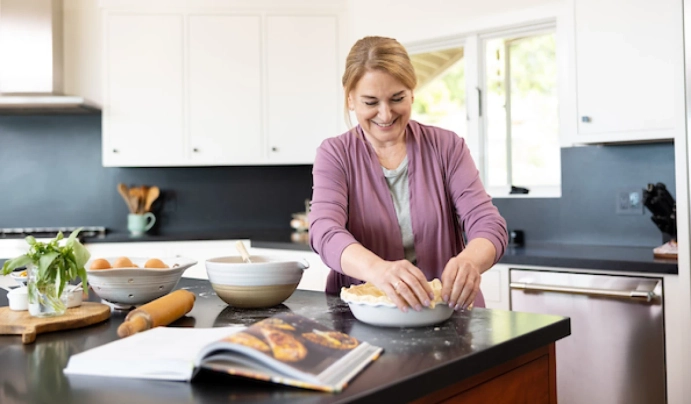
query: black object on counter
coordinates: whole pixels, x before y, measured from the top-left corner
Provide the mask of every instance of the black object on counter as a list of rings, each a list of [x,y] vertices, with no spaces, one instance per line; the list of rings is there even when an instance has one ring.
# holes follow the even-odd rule
[[[524,244],[524,234],[522,230],[510,230],[509,233],[509,246],[514,247],[522,247]]]
[[[648,184],[647,189],[643,190],[643,202],[653,215],[651,219],[662,232],[676,241],[677,236],[676,215],[676,202],[663,183]]]
[[[510,194],[528,194],[530,189],[522,187],[517,187],[512,185],[511,187]]]

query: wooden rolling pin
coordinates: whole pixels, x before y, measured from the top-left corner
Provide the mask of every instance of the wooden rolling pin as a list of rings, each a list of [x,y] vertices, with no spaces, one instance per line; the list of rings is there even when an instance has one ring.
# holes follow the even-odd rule
[[[165,326],[175,321],[191,311],[193,307],[196,297],[194,294],[186,290],[177,290],[167,295],[154,300],[135,309],[126,316],[125,320],[118,328],[117,332],[119,337],[123,338],[145,330],[159,326]]]

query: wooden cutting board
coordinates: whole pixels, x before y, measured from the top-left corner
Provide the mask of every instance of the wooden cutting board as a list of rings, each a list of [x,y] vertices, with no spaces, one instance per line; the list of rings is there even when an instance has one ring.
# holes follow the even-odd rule
[[[69,308],[64,315],[56,317],[39,318],[31,316],[28,311],[14,311],[9,309],[9,307],[0,307],[0,335],[22,335],[22,344],[28,344],[34,342],[37,334],[45,333],[55,331],[79,328],[94,324],[107,320],[110,316],[110,307],[104,304],[91,302],[84,302],[81,306],[77,307]]]

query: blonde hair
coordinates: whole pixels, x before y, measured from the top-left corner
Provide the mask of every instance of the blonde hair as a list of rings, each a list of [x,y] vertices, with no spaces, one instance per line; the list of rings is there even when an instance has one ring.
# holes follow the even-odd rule
[[[344,109],[346,121],[352,128],[348,106],[348,96],[366,72],[374,70],[379,70],[389,74],[411,90],[415,89],[417,82],[415,71],[405,48],[395,39],[375,36],[368,36],[357,41],[353,46],[347,56],[345,70],[342,79],[342,83],[344,90]]]

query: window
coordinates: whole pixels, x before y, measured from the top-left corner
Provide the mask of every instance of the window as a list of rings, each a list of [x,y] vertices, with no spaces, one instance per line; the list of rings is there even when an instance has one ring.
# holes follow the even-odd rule
[[[415,100],[413,104],[412,119],[428,125],[438,126],[453,131],[461,137],[466,137],[467,133],[465,81],[465,65],[462,46],[443,50],[411,55],[411,60],[416,72],[418,80],[418,86],[415,90]]]
[[[528,188],[532,191],[560,187],[560,152],[558,134],[558,109],[555,34],[550,34],[491,39],[485,40],[485,97],[486,113],[484,117],[484,178],[486,187],[495,190],[508,190],[511,185]]]
[[[487,190],[494,197],[508,197],[511,185],[530,189],[528,196],[560,196],[561,178],[557,86],[556,38],[553,23],[511,31],[470,36],[450,40],[407,45],[418,76],[418,86],[415,90],[412,118],[426,124],[438,126],[451,130],[466,139]]]

